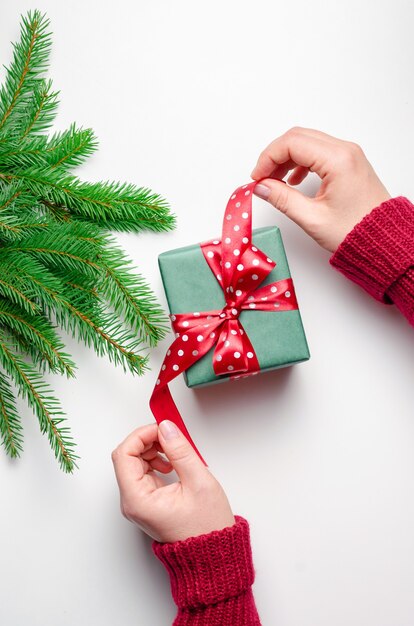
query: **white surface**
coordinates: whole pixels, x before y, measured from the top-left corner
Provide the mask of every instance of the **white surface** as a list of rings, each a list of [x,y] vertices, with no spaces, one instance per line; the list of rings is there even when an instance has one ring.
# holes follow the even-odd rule
[[[157,264],[157,253],[219,235],[225,203],[234,188],[246,181],[262,147],[293,125],[312,127],[360,143],[392,195],[413,196],[413,5],[409,0],[349,2],[213,2],[48,1],[36,3],[52,20],[54,43],[50,75],[61,92],[61,106],[56,128],[63,129],[72,121],[94,128],[100,140],[100,150],[79,173],[86,179],[120,178],[149,186],[167,196],[179,220],[175,233],[119,237],[165,305]],[[191,392],[179,379],[172,390],[194,437],[228,493],[235,511],[250,520],[256,571],[255,596],[263,624],[279,626],[412,626],[414,619],[414,497],[413,331],[395,309],[379,305],[329,267],[326,253],[266,203],[255,201],[254,226],[281,225],[312,355],[307,364],[238,382],[237,394],[230,384]],[[34,417],[24,408],[25,452],[16,463],[0,455],[1,513],[1,588],[0,623],[5,626],[170,625],[175,613],[166,574],[151,552],[150,541],[120,516],[110,452],[135,426],[152,421],[147,402],[170,337],[151,354],[152,372],[141,378],[129,377],[71,340],[69,346],[80,367],[76,381],[53,378],[53,385],[63,402],[82,458],[79,472],[72,476],[61,474]],[[37,5],[17,0],[3,4],[0,31],[0,57],[5,64],[11,59],[10,40],[17,39],[19,14]]]

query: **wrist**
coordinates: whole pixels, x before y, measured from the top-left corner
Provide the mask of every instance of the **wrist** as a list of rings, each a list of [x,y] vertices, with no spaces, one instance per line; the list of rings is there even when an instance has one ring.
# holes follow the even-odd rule
[[[189,539],[205,535],[215,531],[220,531],[235,524],[235,518],[230,510],[229,515],[224,515],[218,520],[216,514],[209,518],[208,514],[204,515],[202,521],[187,519],[185,524],[173,524],[169,523],[165,530],[154,536],[159,543],[167,544],[168,543],[175,543]]]

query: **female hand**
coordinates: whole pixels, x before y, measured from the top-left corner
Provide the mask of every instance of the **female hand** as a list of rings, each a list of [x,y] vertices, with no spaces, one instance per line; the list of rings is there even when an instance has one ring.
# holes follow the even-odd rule
[[[357,144],[341,140],[319,131],[311,129],[295,127],[273,141],[261,154],[251,175],[254,180],[266,178],[255,187],[254,194],[268,201],[295,222],[321,246],[329,251],[334,252],[345,237],[361,219],[374,208],[391,197],[373,169],[362,150]],[[287,181],[290,185],[297,185],[303,181],[311,170],[321,178],[322,183],[315,197],[311,198],[281,182],[285,175],[293,169]]]
[[[145,532],[159,542],[173,542],[223,529],[234,524],[235,520],[226,496],[221,486],[200,459],[186,438],[171,421],[164,420],[158,428],[157,423],[141,427],[130,434],[112,453],[112,458],[120,493],[122,513],[126,518],[135,523]],[[166,474],[174,469],[180,480],[171,484],[166,484],[159,473]],[[167,462],[159,453],[163,451],[169,460]]]

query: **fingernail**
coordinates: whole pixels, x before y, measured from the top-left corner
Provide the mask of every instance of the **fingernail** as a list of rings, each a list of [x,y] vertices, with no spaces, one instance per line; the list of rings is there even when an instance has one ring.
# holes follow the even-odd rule
[[[163,420],[160,424],[159,426],[162,434],[165,439],[168,440],[175,438],[179,436],[179,432],[175,424],[172,422],[168,420]]]
[[[270,194],[270,188],[262,184],[257,184],[254,189],[253,192],[254,194],[263,199],[266,200],[269,198]]]

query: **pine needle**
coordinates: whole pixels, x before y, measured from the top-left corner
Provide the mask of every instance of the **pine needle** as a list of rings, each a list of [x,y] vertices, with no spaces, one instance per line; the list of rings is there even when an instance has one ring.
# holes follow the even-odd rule
[[[167,331],[167,318],[144,277],[138,274],[110,234],[110,230],[137,232],[144,230],[167,231],[174,227],[175,220],[166,201],[158,194],[145,187],[118,181],[84,182],[72,171],[97,151],[98,143],[93,131],[73,124],[66,130],[48,135],[56,118],[59,95],[46,75],[51,47],[50,23],[45,14],[35,10],[22,17],[20,39],[13,47],[13,55],[0,90],[0,435],[6,453],[15,458],[22,453],[22,429],[14,395],[15,391],[27,400],[63,471],[72,472],[76,465],[75,445],[64,422],[64,412],[43,378],[44,373],[53,372],[73,377],[76,367],[61,338],[60,329],[68,332],[94,351],[130,373],[141,375],[148,369],[148,348],[157,344]]]

